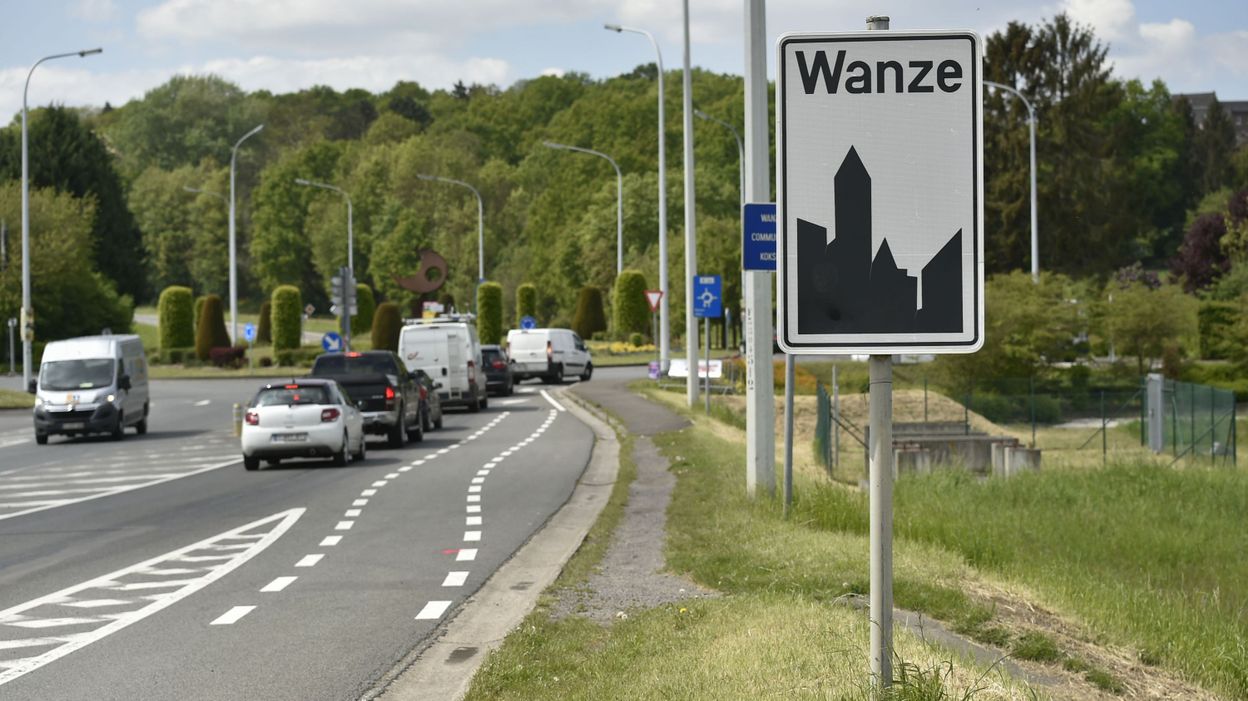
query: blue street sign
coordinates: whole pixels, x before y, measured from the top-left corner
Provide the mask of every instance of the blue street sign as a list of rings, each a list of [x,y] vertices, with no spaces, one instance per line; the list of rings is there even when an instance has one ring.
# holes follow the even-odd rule
[[[341,336],[335,332],[331,331],[325,333],[322,338],[322,347],[327,352],[337,352],[341,351],[343,346]]]
[[[694,313],[695,318],[718,318],[722,316],[722,283],[719,275],[699,275],[694,277],[693,291]]]
[[[252,323],[246,323],[244,326],[244,339],[250,343],[255,341],[256,337],[256,326]]]
[[[520,324],[521,329],[528,330],[534,329],[537,327],[537,323],[534,317],[527,315],[521,317]]]
[[[776,271],[776,207],[775,203],[744,204],[742,217],[743,233],[742,261],[744,270],[755,270]]]

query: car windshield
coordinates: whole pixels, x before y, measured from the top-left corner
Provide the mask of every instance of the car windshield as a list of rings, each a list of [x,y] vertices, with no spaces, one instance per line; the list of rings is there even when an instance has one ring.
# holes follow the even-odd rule
[[[39,387],[48,390],[92,389],[112,385],[116,364],[114,360],[109,358],[83,359],[45,362],[41,366]]]
[[[339,354],[322,356],[315,361],[314,372],[318,373],[340,375],[395,374],[393,358],[387,355],[358,355],[352,356]]]
[[[274,387],[262,389],[258,394],[252,406],[329,404],[329,393],[325,387],[317,385],[311,386],[294,386]]]
[[[484,361],[490,362],[497,360],[502,360],[504,356],[498,349],[483,349],[482,353]]]

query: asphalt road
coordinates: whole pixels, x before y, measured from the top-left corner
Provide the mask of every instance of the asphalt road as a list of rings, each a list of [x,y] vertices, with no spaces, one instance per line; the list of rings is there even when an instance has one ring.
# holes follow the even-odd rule
[[[477,414],[447,412],[444,430],[428,433],[424,442],[393,451],[374,438],[366,461],[335,469],[325,461],[291,461],[257,472],[244,472],[230,428],[231,404],[251,396],[257,381],[155,381],[150,433],[121,440],[53,438],[48,446],[36,446],[28,411],[0,412],[0,699],[357,699],[409,652],[416,648],[564,503],[588,461],[593,437],[542,385],[527,384],[512,398],[492,398],[490,409]],[[639,376],[645,369],[604,370],[608,376]]]

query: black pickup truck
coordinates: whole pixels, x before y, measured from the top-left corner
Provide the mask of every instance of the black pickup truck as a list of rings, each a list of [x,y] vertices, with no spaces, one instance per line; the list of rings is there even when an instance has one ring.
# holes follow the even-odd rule
[[[387,435],[390,448],[402,447],[405,437],[415,441],[423,440],[424,419],[422,415],[421,386],[414,376],[406,370],[397,354],[390,351],[368,351],[364,352],[328,353],[316,357],[310,376],[336,380],[362,412],[365,433],[382,434]]]

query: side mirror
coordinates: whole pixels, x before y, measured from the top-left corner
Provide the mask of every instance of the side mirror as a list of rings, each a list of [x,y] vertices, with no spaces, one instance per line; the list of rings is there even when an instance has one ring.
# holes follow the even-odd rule
[[[121,375],[118,379],[118,388],[122,390],[128,391],[132,388],[131,381],[129,375]]]
[[[434,382],[434,385],[433,385],[435,389],[439,389],[443,388],[443,384],[440,382]]]
[[[33,394],[37,392],[37,378],[31,378],[28,383],[27,388],[28,393]]]

